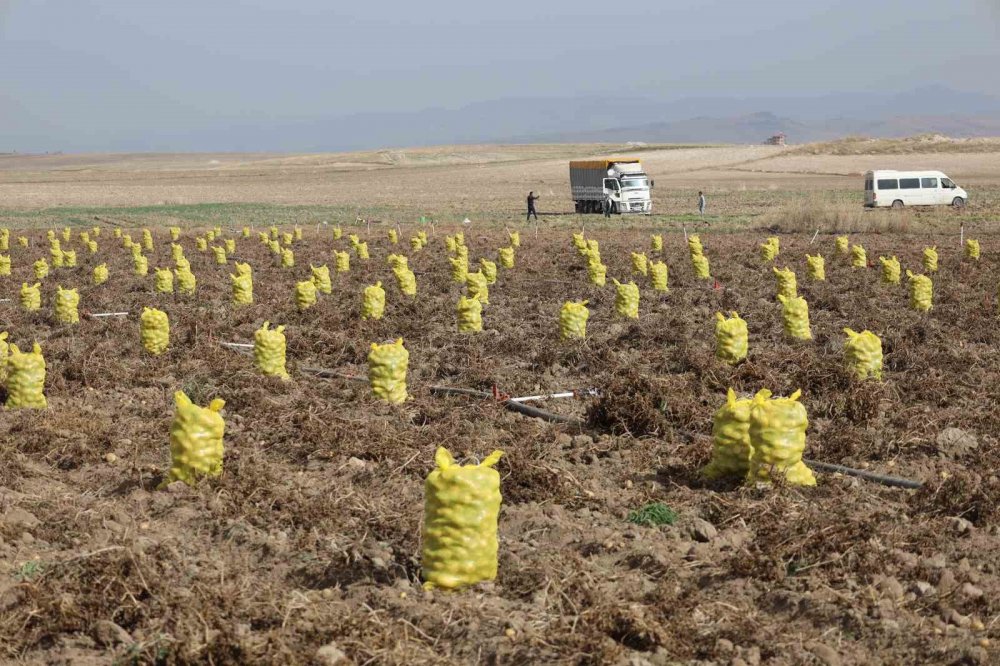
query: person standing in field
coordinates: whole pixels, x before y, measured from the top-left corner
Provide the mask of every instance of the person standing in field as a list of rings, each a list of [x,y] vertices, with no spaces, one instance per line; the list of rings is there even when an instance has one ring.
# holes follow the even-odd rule
[[[536,221],[538,220],[537,211],[536,212],[535,202],[541,197],[535,195],[533,191],[530,191],[527,197],[527,214],[526,221],[531,219],[531,216],[534,215]]]
[[[706,205],[706,199],[703,193],[703,191],[699,191],[698,206],[699,214],[704,216]]]

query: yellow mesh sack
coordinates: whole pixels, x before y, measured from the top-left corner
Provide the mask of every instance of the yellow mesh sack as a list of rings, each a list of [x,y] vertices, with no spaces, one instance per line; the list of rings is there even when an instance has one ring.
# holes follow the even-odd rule
[[[54,305],[56,320],[64,324],[75,324],[79,322],[78,306],[80,298],[77,289],[64,289],[60,286],[58,286]]]
[[[113,234],[114,238],[118,239],[122,238],[122,231],[121,229],[116,227],[113,231]],[[97,229],[96,226],[95,229]]]
[[[289,248],[284,248],[281,253],[281,266],[284,268],[290,268],[294,267],[295,263],[294,258],[294,252]]]
[[[363,319],[381,319],[384,313],[385,303],[385,292],[381,285],[381,280],[372,285],[367,286],[363,291],[363,298],[361,315]]]
[[[709,279],[711,278],[708,258],[702,254],[692,255],[691,260],[696,278],[701,279]]]
[[[208,242],[206,238],[202,237],[196,237],[196,246],[198,251],[205,252],[208,250]]]
[[[65,242],[70,242],[72,235],[72,231],[70,227],[65,227],[62,231],[62,237]]]
[[[779,252],[778,245],[771,241],[776,241],[777,239],[772,237],[760,245],[760,251],[761,259],[766,262],[771,262],[778,256]]]
[[[882,281],[887,284],[899,284],[901,279],[901,267],[898,259],[894,256],[889,259],[880,256],[879,259],[881,265]]]
[[[495,283],[497,279],[497,264],[484,258],[480,258],[480,270],[486,278],[487,284],[491,285]]]
[[[451,269],[451,280],[458,283],[465,283],[468,272],[468,265],[467,261],[459,257],[449,257],[449,261]]]
[[[89,231],[84,230],[84,231],[79,232],[79,238],[82,244],[87,244],[90,240],[90,235]]]
[[[176,243],[171,243],[171,256],[173,261],[175,262],[184,257],[184,253],[183,246]]]
[[[928,247],[923,250],[923,265],[926,273],[932,273],[938,271],[938,255],[936,247]]]
[[[96,226],[91,229],[91,234],[95,237],[99,237],[101,232],[101,228]]]
[[[644,276],[648,276],[648,265],[647,258],[644,253],[631,252],[630,258],[631,258],[632,273]]]
[[[267,376],[275,376],[286,380],[290,378],[286,368],[286,339],[283,333],[284,326],[279,326],[274,329],[269,329],[269,322],[265,321],[255,333],[254,338],[254,356],[256,364],[261,373]]]
[[[752,452],[749,477],[752,481],[767,482],[782,474],[787,484],[797,486],[816,486],[816,481],[812,472],[802,461],[806,440],[808,421],[806,410],[798,401],[801,392],[797,391],[787,398],[771,398],[771,392],[765,389],[756,394],[751,404],[749,433]]]
[[[295,300],[297,307],[300,311],[304,311],[315,304],[317,300],[317,290],[312,280],[304,280],[296,283],[295,292]]]
[[[215,262],[219,265],[227,265],[227,256],[226,249],[221,246],[212,246],[212,250],[214,255]]]
[[[251,237],[251,228],[248,226],[243,226],[241,232],[242,230],[242,237],[248,239]]]
[[[412,252],[419,252],[422,248],[422,243],[419,237],[410,237],[410,244]]]
[[[693,234],[688,237],[688,245],[690,256],[699,256],[703,254],[703,247],[700,238],[697,234]]]
[[[482,330],[482,316],[481,318],[482,305],[476,296],[468,297],[461,295],[456,306],[458,331],[461,333],[474,332],[478,332]]]
[[[964,247],[964,254],[967,259],[979,261],[980,257],[980,244],[978,240],[974,239],[966,239]]]
[[[668,269],[665,263],[658,261],[649,261],[648,266],[648,272],[652,288],[656,291],[664,292],[668,291]]]
[[[498,259],[500,266],[506,269],[513,269],[515,264],[515,255],[513,247],[498,248]]]
[[[18,240],[18,244],[23,248],[27,248],[29,246],[29,242],[27,237],[23,236],[19,236],[17,240]]]
[[[46,235],[47,239],[50,241],[54,240],[56,237],[55,231],[50,229],[51,230],[47,230]]]
[[[364,260],[369,260],[370,257],[367,242],[362,242],[355,247],[359,259]]]
[[[130,250],[133,257],[133,259],[140,256],[143,256],[143,251],[141,245],[137,243],[135,243],[130,246]]]
[[[455,234],[456,244],[459,248],[465,246],[464,237],[464,232],[458,232]]]
[[[351,243],[352,247],[356,248],[360,242],[360,237],[356,234],[350,234],[348,237],[350,243]]]
[[[928,277],[923,275],[913,274],[910,270],[906,270],[906,274],[909,280],[911,307],[920,312],[926,312],[933,308],[933,287],[932,280]]]
[[[44,279],[49,274],[49,266],[46,260],[43,258],[34,262],[33,267],[35,278],[39,280]]]
[[[616,278],[613,281],[616,287],[615,309],[618,315],[629,318],[635,319],[639,319],[639,290],[637,285],[633,281],[626,284],[620,283]]]
[[[106,264],[102,263],[95,267],[92,274],[92,280],[94,285],[100,285],[106,282],[109,277],[109,272]]]
[[[733,310],[728,320],[721,312],[716,312],[716,324],[715,328],[716,344],[716,357],[726,363],[734,365],[746,358],[748,351],[748,330],[746,322]]]
[[[858,333],[849,328],[844,328],[844,333],[848,336],[845,345],[845,357],[848,369],[857,378],[862,380],[872,377],[881,381],[882,376],[883,356],[881,341],[878,336],[868,330]]]
[[[816,281],[825,281],[825,261],[822,255],[811,256],[807,254],[807,268],[809,277]]]
[[[600,287],[604,287],[606,283],[606,266],[601,263],[599,259],[595,260],[592,259],[588,261],[588,276],[592,284]]]
[[[663,246],[663,240],[662,235],[652,235],[651,238],[650,248],[652,252],[656,252],[657,253],[662,252]]]
[[[159,293],[173,293],[173,275],[170,269],[155,269],[155,290]]]
[[[417,233],[417,237],[420,238],[422,246],[426,245],[428,241],[427,235],[425,231],[418,231]]]
[[[850,242],[848,236],[837,236],[835,241],[836,252],[841,255],[845,256],[849,254],[850,248]]]
[[[808,305],[804,298],[799,297],[789,298],[779,294],[778,299],[783,305],[783,324],[786,335],[790,338],[798,340],[808,340],[812,338],[809,323]]]
[[[67,268],[72,268],[77,266],[77,261],[76,252],[72,250],[65,250],[63,253],[63,266]]]
[[[731,387],[727,393],[727,402],[715,412],[713,420],[712,439],[713,448],[711,461],[702,470],[702,475],[709,479],[728,478],[746,478],[749,472],[752,453],[750,438],[750,414],[753,401],[749,399],[739,399]]]
[[[466,273],[466,289],[469,297],[478,299],[481,304],[489,304],[489,298],[487,282],[485,275],[480,271]]]
[[[777,294],[783,295],[787,298],[795,298],[797,295],[797,285],[796,276],[794,272],[787,268],[780,270],[775,267],[771,267],[776,279]]]
[[[301,227],[297,226],[293,230],[293,236],[295,241],[301,241],[303,238],[303,231]]]
[[[345,251],[334,251],[336,271],[338,273],[345,273],[350,271],[350,255]]]
[[[280,258],[282,250],[280,242],[272,240],[271,239],[268,243],[269,249],[273,255]]]
[[[391,254],[387,258],[387,262],[394,271],[400,268],[408,268],[408,259],[405,255]]]
[[[233,239],[225,239],[224,244],[227,254],[235,254],[236,250],[236,241]]]
[[[234,275],[231,275],[232,301],[234,305],[249,305],[253,303],[253,284],[251,274],[238,273]]]
[[[180,238],[181,230],[179,227],[170,227],[169,230],[171,241],[176,242]]]
[[[0,276],[10,276],[12,271],[11,270],[11,258],[7,255],[0,255]]]
[[[63,252],[60,247],[56,246],[50,248],[50,252],[51,266],[54,268],[60,268],[64,266],[64,256]]]
[[[281,235],[281,243],[286,246],[292,245],[293,241],[293,234],[290,232],[283,232]]]
[[[574,302],[568,301],[564,303],[560,311],[559,326],[560,324],[560,334],[563,339],[584,339],[586,336],[586,327],[590,312],[586,306],[589,301],[585,300],[584,301]]]
[[[175,277],[177,284],[177,289],[180,294],[191,294],[195,293],[197,286],[197,281],[195,275],[187,268],[175,269]]]
[[[508,233],[510,247],[517,248],[521,245],[520,235],[518,231],[512,231]]]
[[[130,234],[121,234],[122,247],[125,249],[131,249],[133,242]]]
[[[445,447],[439,447],[435,456],[436,468],[428,476],[425,483],[425,513],[421,561],[425,589],[439,588],[449,590],[496,579],[498,566],[498,518],[502,499],[500,491],[500,476],[494,467],[503,455],[502,451],[495,451],[478,465],[458,465]]]
[[[153,355],[158,355],[166,351],[169,345],[169,321],[166,313],[157,309],[144,307],[140,319],[140,340],[143,347],[147,352]]]
[[[10,233],[8,229],[0,229],[0,251],[4,252],[9,251],[9,243]]]
[[[143,229],[142,234],[143,238],[142,243],[142,247],[147,251],[153,251],[154,247],[153,243],[153,239],[150,230],[146,229]]]
[[[138,276],[146,276],[148,273],[148,259],[144,256],[140,255],[133,258],[134,274]]]
[[[392,244],[398,244],[398,234],[396,230],[390,229],[387,233],[389,242]]]
[[[234,266],[236,270],[236,275],[241,275],[252,276],[252,267],[247,263],[235,262]]]
[[[20,303],[23,309],[30,311],[35,311],[40,309],[41,301],[40,282],[33,285],[29,285],[23,282],[20,292]]]
[[[409,296],[415,296],[417,292],[417,288],[415,278],[415,273],[405,266],[392,269],[397,281],[398,286],[402,294]]]
[[[87,250],[91,254],[96,254],[98,250],[98,246],[97,241],[91,240],[86,243]]]
[[[190,271],[190,262],[183,256],[175,260],[175,266],[178,270],[183,271]]]
[[[585,255],[592,259],[599,261],[601,261],[600,249],[598,240],[590,239],[587,242],[587,254]]]
[[[45,361],[38,343],[34,343],[32,352],[21,352],[17,345],[11,344],[5,363],[6,376],[4,381],[7,392],[6,408],[15,408],[44,409],[48,406],[44,391],[46,368]]]
[[[332,294],[332,284],[329,269],[325,264],[318,267],[310,265],[312,280],[319,292],[325,294]]]
[[[865,249],[860,245],[852,245],[851,247],[852,267],[857,268],[867,268],[867,258]]]
[[[269,229],[269,236],[271,240],[279,240],[280,236],[279,230],[277,226],[272,225]]]
[[[393,343],[380,344],[372,343],[370,352],[368,356],[369,380],[373,393],[378,397],[392,404],[401,404],[407,399],[406,388],[406,377],[408,366],[409,353],[403,345],[403,339],[399,338]]]
[[[219,413],[226,403],[221,399],[214,399],[206,409],[194,404],[183,391],[178,391],[174,394],[175,404],[175,414],[170,430],[170,443],[171,463],[166,482],[180,481],[193,485],[200,476],[215,477],[220,475],[223,469],[225,421]]]
[[[334,240],[340,240],[342,237],[343,233],[341,227],[337,226],[336,225],[333,229],[333,236]]]
[[[455,237],[450,235],[446,235],[444,239],[444,244],[445,242],[447,252],[454,254],[457,248],[457,243]]]

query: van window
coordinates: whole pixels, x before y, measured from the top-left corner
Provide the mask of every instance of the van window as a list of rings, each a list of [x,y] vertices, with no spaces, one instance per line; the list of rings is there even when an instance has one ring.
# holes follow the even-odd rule
[[[906,178],[899,181],[900,189],[920,189],[920,178]]]
[[[881,190],[893,190],[898,189],[899,185],[897,179],[878,179],[878,188]]]
[[[868,191],[872,191],[873,189],[873,180],[871,179],[866,179],[865,182],[865,190]]]
[[[947,188],[950,189],[955,187],[954,183],[948,178],[942,178],[941,180],[941,184],[943,188]]]
[[[938,186],[938,178],[921,178],[921,188],[932,188],[936,189]]]

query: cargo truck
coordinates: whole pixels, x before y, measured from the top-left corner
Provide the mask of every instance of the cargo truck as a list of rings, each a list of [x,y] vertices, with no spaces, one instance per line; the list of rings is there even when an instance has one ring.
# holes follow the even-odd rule
[[[610,158],[606,159],[570,161],[570,182],[576,213],[602,213],[605,201],[609,201],[612,212],[618,214],[633,213],[652,214],[651,189],[653,183],[644,172],[639,158]]]

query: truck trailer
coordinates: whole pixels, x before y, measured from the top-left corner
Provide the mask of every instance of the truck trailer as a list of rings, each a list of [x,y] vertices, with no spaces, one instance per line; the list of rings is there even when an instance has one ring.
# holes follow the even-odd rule
[[[576,213],[603,213],[606,200],[610,204],[612,213],[618,214],[635,213],[652,214],[651,188],[653,183],[644,172],[639,158],[609,158],[605,159],[570,161],[570,182]]]

